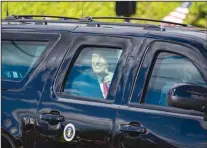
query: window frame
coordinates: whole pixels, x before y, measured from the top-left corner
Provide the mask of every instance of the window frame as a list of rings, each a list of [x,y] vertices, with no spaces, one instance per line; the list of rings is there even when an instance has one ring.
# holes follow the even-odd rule
[[[30,32],[2,32],[2,41],[12,41],[31,42],[47,42],[46,48],[44,50],[37,60],[22,79],[19,81],[15,81],[4,79],[2,79],[2,89],[5,90],[9,91],[10,90],[14,91],[18,91],[22,89],[31,77],[45,57],[49,54],[58,41],[60,37],[60,35],[59,34],[51,33]]]
[[[195,115],[199,115],[203,116],[203,112],[194,111],[178,108],[173,107],[156,105],[150,104],[145,104],[144,102],[148,87],[153,70],[155,64],[159,53],[164,52],[180,55],[185,57],[190,61],[191,61],[193,65],[197,68],[205,82],[207,83],[207,77],[204,72],[207,72],[205,69],[206,68],[204,64],[201,63],[206,62],[207,62],[207,61],[204,56],[198,49],[185,44],[180,43],[171,41],[155,40],[150,43],[146,50],[145,54],[143,55],[143,59],[141,63],[141,66],[136,75],[135,85],[134,86],[131,97],[130,98],[128,104],[128,106],[136,106],[140,108],[144,108],[149,109],[162,111],[179,113],[186,114]],[[167,44],[172,44],[168,46],[162,46]],[[143,79],[143,81],[139,80]]]
[[[97,48],[101,49],[102,48],[108,50],[119,50],[124,51],[120,48],[113,47],[107,46],[109,47],[103,46],[89,46],[85,45],[87,46],[83,45],[85,46],[80,46],[76,53],[75,54],[70,65],[69,64],[68,70],[65,75],[65,77],[62,84],[60,90],[61,88],[61,93],[64,94],[64,87],[66,84],[66,78],[71,71],[78,58],[82,51],[86,48]],[[122,54],[121,52],[119,59],[120,59],[120,58]],[[117,66],[118,64],[119,60],[118,62],[117,60]],[[106,49],[106,48],[110,48],[111,49]],[[115,69],[114,74],[116,70],[117,69]]]
[[[115,99],[116,91],[120,80],[121,72],[121,71],[124,66],[126,62],[126,58],[128,57],[129,51],[131,51],[132,47],[132,41],[128,38],[124,38],[111,36],[93,35],[84,35],[79,37],[73,42],[73,43],[66,54],[66,55],[57,73],[54,81],[53,82],[53,91],[54,95],[53,98],[60,101],[69,102],[71,101],[71,99],[88,101],[93,102],[97,102],[110,104],[114,103]],[[115,70],[112,81],[110,86],[108,95],[106,99],[83,97],[85,96],[77,96],[71,95],[67,93],[61,92],[64,81],[67,77],[67,75],[71,70],[73,66],[81,52],[84,47],[92,47],[109,48],[113,48],[108,50],[122,50],[122,52],[119,58],[116,69]],[[113,79],[118,76],[118,79]]]
[[[145,99],[147,98],[145,98],[147,94],[149,84],[150,84],[151,77],[153,73],[154,68],[157,60],[160,54],[165,53],[172,54],[184,57],[185,58],[195,66],[195,67],[198,71],[200,75],[203,79],[205,81],[201,74],[201,73],[197,67],[193,62],[193,61],[189,59],[189,58],[184,55],[178,54],[180,53],[171,52],[161,51],[157,51],[154,56],[152,60],[152,62],[150,66],[150,68],[148,72],[147,78],[144,91],[142,98],[140,102],[142,104],[148,104],[146,103],[145,103]],[[155,104],[151,104],[149,105],[153,105]],[[158,105],[156,106],[160,106],[162,105]],[[207,81],[206,84],[207,86]]]

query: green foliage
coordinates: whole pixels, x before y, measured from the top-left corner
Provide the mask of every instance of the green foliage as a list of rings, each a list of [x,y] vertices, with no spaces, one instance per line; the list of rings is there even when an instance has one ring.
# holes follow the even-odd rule
[[[38,14],[68,16],[73,17],[77,17],[79,18],[83,16],[116,16],[115,9],[115,2],[59,2],[55,1],[57,2],[8,2],[9,14]],[[181,2],[137,2],[137,9],[136,14],[131,17],[139,17],[144,18],[155,19],[160,20],[167,15],[177,7],[179,6]],[[192,6],[188,15],[185,21],[185,23],[200,27],[207,27],[206,18],[207,20],[207,8],[206,4],[207,2],[193,2]],[[2,2],[2,18],[5,18],[6,14],[6,10],[7,2]],[[114,21],[119,22],[124,20],[104,20],[107,21]]]
[[[135,15],[133,16],[137,17],[153,19],[157,20],[161,20],[177,7],[180,5],[180,2],[138,2],[137,5],[137,11]]]
[[[190,10],[188,16],[185,21],[185,23],[186,23],[190,24],[194,26],[203,27],[207,28],[207,2],[193,2],[191,8],[190,6]]]

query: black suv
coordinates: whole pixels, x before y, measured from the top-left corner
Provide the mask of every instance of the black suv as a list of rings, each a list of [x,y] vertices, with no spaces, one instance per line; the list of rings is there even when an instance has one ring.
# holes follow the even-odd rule
[[[53,16],[49,18],[59,18],[50,20],[44,19],[33,19],[37,17],[46,17],[44,16],[11,16],[2,21],[1,46],[2,57],[1,76],[2,89],[1,110],[1,135],[3,148],[54,148],[58,147],[65,148],[141,148],[207,148],[207,31],[187,25],[153,20],[134,18],[129,19],[175,24],[175,26],[164,26],[148,24],[120,23],[97,21],[99,19],[123,19],[125,18],[102,17],[70,18]]]

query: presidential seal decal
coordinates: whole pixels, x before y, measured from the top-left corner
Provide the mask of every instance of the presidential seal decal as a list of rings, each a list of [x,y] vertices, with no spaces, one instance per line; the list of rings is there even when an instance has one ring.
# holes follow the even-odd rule
[[[75,129],[74,125],[70,123],[71,124],[67,124],[64,129],[63,136],[64,134],[64,139],[69,142],[72,141],[75,135]]]

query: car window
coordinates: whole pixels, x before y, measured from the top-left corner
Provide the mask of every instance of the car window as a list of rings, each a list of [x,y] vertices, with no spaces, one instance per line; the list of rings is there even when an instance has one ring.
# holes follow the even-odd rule
[[[1,44],[2,50],[2,68],[1,77],[3,80],[20,81],[23,79],[33,66],[34,64],[43,52],[45,49],[48,43],[48,42],[20,41],[2,41],[2,46]]]
[[[207,58],[207,51],[204,51],[203,53],[206,58]]]
[[[202,77],[200,73],[194,64],[184,56],[170,53],[160,53],[157,57],[150,79],[149,83],[145,97],[145,103],[148,104],[152,104],[156,105],[167,106],[168,104],[167,105],[166,95],[168,92],[173,86],[174,85],[178,83],[188,83],[200,85],[206,87],[206,83]]]
[[[113,48],[106,48],[90,47],[86,47],[81,50],[81,51],[73,65],[69,70],[65,80],[65,84],[63,88],[63,92],[72,95],[82,97],[94,98],[103,99],[107,98],[108,93],[114,73],[118,63],[122,50]]]

